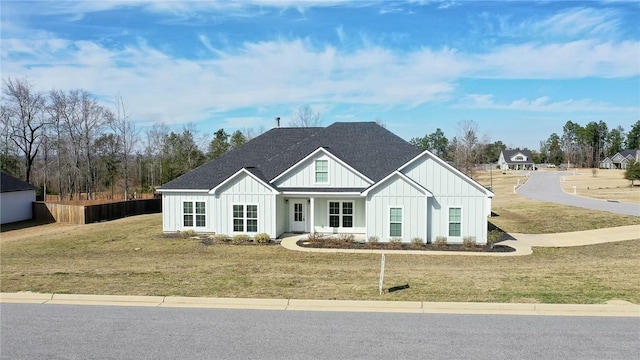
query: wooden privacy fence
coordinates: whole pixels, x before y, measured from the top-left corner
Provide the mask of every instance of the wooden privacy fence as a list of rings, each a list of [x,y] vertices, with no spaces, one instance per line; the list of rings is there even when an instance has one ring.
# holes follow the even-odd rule
[[[52,203],[38,202],[33,202],[33,211],[34,219],[45,221],[52,221],[64,223],[79,224],[85,224],[117,219],[125,217],[143,214],[158,213],[162,211],[162,199],[143,199],[139,200],[123,201],[110,203],[90,205],[73,205]]]

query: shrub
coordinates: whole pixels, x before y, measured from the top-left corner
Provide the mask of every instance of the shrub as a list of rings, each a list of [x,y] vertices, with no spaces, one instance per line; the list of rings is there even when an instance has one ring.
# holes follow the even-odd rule
[[[253,240],[254,240],[255,243],[269,243],[270,241],[270,237],[268,234],[264,233],[260,233],[255,235]]]
[[[423,239],[418,237],[414,237],[411,241],[411,245],[410,245],[412,249],[423,249],[425,244]]]
[[[233,244],[240,244],[245,243],[250,241],[250,237],[248,235],[244,234],[240,234],[233,236],[232,241]]]
[[[375,236],[370,236],[367,241],[369,245],[370,248],[379,248],[380,246],[379,241],[379,237]]]
[[[402,249],[402,239],[398,237],[393,237],[389,239],[389,249]]]
[[[447,244],[447,237],[443,236],[437,236],[434,242],[434,246],[439,247],[445,247]]]
[[[311,243],[317,243],[322,241],[325,240],[325,235],[322,234],[315,231],[314,232],[309,234],[308,237],[308,241]]]
[[[505,233],[501,231],[496,229],[494,230],[489,231],[487,238],[487,244],[493,249],[493,245],[501,240],[504,234]]]
[[[193,230],[184,230],[186,231],[179,232],[179,233],[181,237],[186,239],[187,238],[194,237],[197,235],[195,231]]]
[[[463,238],[463,246],[466,248],[472,248],[476,247],[476,238],[473,236],[468,236]]]
[[[213,238],[216,243],[224,243],[229,241],[229,236],[225,234],[215,234]]]
[[[339,234],[337,240],[344,243],[350,244],[354,242],[355,236],[352,234]]]

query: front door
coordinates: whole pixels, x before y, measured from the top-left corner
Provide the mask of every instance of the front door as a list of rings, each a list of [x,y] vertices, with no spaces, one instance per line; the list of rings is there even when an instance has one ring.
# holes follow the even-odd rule
[[[305,203],[306,202],[302,201],[295,200],[291,202],[291,232],[306,232],[306,210]]]

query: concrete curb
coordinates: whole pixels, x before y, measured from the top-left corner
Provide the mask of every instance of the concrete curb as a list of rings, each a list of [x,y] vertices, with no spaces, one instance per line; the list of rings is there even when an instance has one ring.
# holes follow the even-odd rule
[[[514,315],[581,316],[634,317],[640,318],[640,305],[619,301],[609,304],[539,304],[517,303],[468,303],[405,301],[376,301],[330,300],[230,298],[207,298],[160,296],[79,295],[71,294],[7,293],[0,293],[0,303],[15,303],[69,305],[137,306],[156,307],[205,308],[232,309],[247,309],[293,311],[369,312],[394,313],[453,314],[491,314]]]

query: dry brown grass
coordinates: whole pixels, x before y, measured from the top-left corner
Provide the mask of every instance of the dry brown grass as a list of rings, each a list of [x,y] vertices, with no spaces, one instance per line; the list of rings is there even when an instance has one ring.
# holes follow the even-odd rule
[[[161,235],[161,218],[159,214],[132,217],[111,222],[77,226],[60,226],[45,236],[31,229],[29,235],[21,237],[21,229],[1,234],[9,239],[1,244],[0,290],[4,292],[21,291],[97,294],[157,295],[321,299],[350,299],[450,301],[578,303],[602,303],[612,298],[640,303],[640,272],[640,240],[575,248],[535,249],[533,255],[522,257],[477,257],[388,255],[386,261],[385,288],[410,283],[410,289],[378,296],[378,276],[380,260],[379,255],[327,254],[288,251],[279,246],[202,245],[197,239],[166,238]]]
[[[630,181],[624,179],[624,170],[602,169],[597,170],[596,176],[594,176],[591,169],[577,169],[576,172],[571,171],[567,173],[562,184],[564,190],[568,193],[573,194],[573,186],[576,186],[576,195],[606,200],[614,200],[638,204],[640,204],[640,186],[630,187]]]
[[[490,218],[489,221],[506,232],[525,233],[552,233],[578,231],[612,227],[619,226],[640,224],[640,217],[621,215],[545,202],[528,199],[513,192],[513,186],[519,183],[523,185],[527,178],[525,172],[515,171],[505,172],[494,170],[493,175],[493,191],[495,195],[492,202],[492,209],[496,216]],[[477,177],[478,181],[485,186],[490,185],[490,172],[480,172]],[[573,172],[567,172],[568,175]]]

